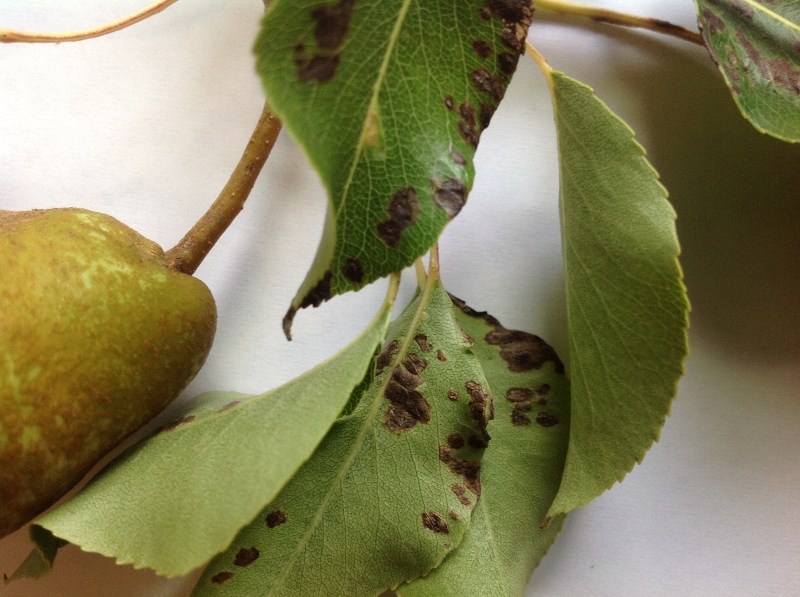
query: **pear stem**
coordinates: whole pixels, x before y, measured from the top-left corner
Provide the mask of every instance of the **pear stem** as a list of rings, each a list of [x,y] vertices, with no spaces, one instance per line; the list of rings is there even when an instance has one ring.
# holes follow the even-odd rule
[[[683,28],[670,22],[654,18],[642,17],[607,9],[584,5],[564,0],[536,0],[535,7],[540,10],[590,19],[596,22],[628,27],[643,28],[669,35],[703,46],[704,44],[700,33]]]
[[[160,0],[143,9],[122,19],[94,28],[80,31],[64,33],[48,33],[17,31],[6,29],[0,29],[0,42],[7,43],[19,42],[30,43],[56,43],[78,41],[94,38],[118,31],[148,18],[164,10],[178,0]]]
[[[218,197],[209,209],[175,247],[165,253],[167,264],[171,269],[191,275],[195,272],[205,257],[243,208],[244,204],[250,193],[261,170],[271,152],[283,124],[271,111],[269,106],[266,102],[263,111],[254,131],[240,160]]]

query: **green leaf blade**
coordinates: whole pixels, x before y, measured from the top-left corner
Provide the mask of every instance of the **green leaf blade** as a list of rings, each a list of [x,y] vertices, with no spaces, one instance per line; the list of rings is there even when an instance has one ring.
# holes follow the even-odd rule
[[[724,78],[742,114],[760,131],[790,142],[800,142],[800,0],[778,0],[771,2],[759,2],[755,0],[696,0],[698,18],[706,45]]]
[[[363,377],[385,333],[391,311],[393,293],[362,335],[339,353],[302,376],[273,391],[255,397],[231,392],[214,392],[201,395],[190,402],[176,422],[127,451],[70,500],[39,519],[36,524],[86,550],[115,558],[118,563],[151,568],[165,576],[183,575],[204,564],[227,547],[238,532],[271,500],[314,451]]]
[[[633,139],[633,133],[586,86],[556,71],[548,72],[553,93],[561,163],[561,203],[571,363],[572,397],[570,442],[562,485],[548,515],[552,517],[587,503],[616,482],[622,480],[658,437],[683,372],[683,360],[687,353],[686,335],[688,306],[678,260],[679,248],[674,223],[675,215],[641,147]]]
[[[376,376],[352,413],[339,419],[316,452],[272,503],[236,538],[229,550],[211,562],[195,589],[194,596],[290,596],[323,595],[374,596],[385,589],[428,573],[461,541],[480,490],[479,471],[489,388],[453,317],[450,299],[438,282],[424,291],[389,329],[386,348],[376,360]],[[464,445],[456,449],[448,447],[448,436],[460,433]],[[469,388],[483,388],[483,404],[468,395]],[[245,567],[237,563],[247,553],[258,556]]]
[[[495,399],[495,418],[487,426],[491,439],[482,463],[482,493],[472,517],[472,522],[463,542],[440,566],[428,575],[396,590],[401,597],[460,597],[464,595],[490,595],[494,597],[518,597],[523,594],[533,572],[555,539],[565,516],[559,516],[545,529],[539,528],[559,488],[569,437],[569,384],[557,358],[543,361],[540,354],[556,355],[553,351],[536,351],[538,344],[532,335],[505,329],[493,318],[484,313],[476,313],[454,298],[458,306],[457,317],[464,331],[477,341],[473,349],[483,368]],[[523,349],[516,354],[528,352],[530,365],[526,371],[512,370],[504,359],[501,345],[489,343],[500,329]],[[512,349],[510,342],[504,347],[507,355]]]
[[[328,219],[315,260],[284,321],[288,331],[296,309],[318,304],[337,294],[356,289],[411,264],[435,242],[445,225],[462,208],[475,177],[472,159],[482,130],[488,125],[515,68],[532,12],[532,6],[495,0],[440,0],[424,3],[401,0],[341,0],[336,4],[314,0],[295,2],[276,0],[266,15],[256,49],[258,69],[273,110],[304,149],[329,191]]]

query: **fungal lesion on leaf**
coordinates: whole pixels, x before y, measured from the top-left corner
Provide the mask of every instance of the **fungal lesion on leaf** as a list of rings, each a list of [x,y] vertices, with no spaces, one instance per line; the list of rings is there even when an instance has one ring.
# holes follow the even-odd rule
[[[417,217],[421,210],[421,206],[414,189],[410,187],[394,192],[387,210],[389,218],[377,224],[377,234],[385,244],[392,248],[396,248],[400,242],[403,232],[410,226],[416,223]]]

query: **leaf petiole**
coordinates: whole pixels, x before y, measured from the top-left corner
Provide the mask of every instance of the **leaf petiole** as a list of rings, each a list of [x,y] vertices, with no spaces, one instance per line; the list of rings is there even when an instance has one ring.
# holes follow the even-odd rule
[[[596,22],[628,27],[648,29],[660,33],[673,36],[698,45],[704,46],[701,35],[697,32],[689,30],[669,22],[655,18],[641,17],[625,13],[603,8],[588,6],[563,0],[536,0],[536,8],[544,11],[590,19]]]
[[[80,31],[63,33],[50,33],[28,32],[5,29],[0,29],[0,42],[5,43],[21,42],[26,43],[55,43],[79,41],[99,37],[121,30],[146,19],[164,10],[178,0],[160,0],[143,9],[116,21],[94,28]]]

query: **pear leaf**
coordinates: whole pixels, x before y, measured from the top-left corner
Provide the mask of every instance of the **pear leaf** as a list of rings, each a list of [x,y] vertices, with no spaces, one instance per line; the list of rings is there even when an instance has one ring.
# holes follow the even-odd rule
[[[50,572],[59,549],[68,543],[56,537],[49,531],[32,524],[29,528],[31,540],[35,546],[27,557],[13,573],[11,577],[4,576],[4,582],[7,586],[11,582],[24,578],[37,579]]]
[[[255,397],[226,391],[202,394],[190,402],[177,420],[146,440],[125,452],[72,499],[44,515],[36,524],[88,551],[116,558],[118,563],[151,568],[164,576],[180,576],[205,563],[229,546],[239,529],[246,525],[281,489],[314,450],[342,410],[355,387],[360,383],[387,328],[398,280],[393,277],[388,298],[372,323],[358,338],[332,358],[298,378],[270,392]]]
[[[750,0],[696,0],[698,19],[706,46],[722,74],[742,114],[760,131],[789,142],[800,142],[800,0],[773,0],[769,2]]]
[[[641,146],[633,140],[633,132],[597,98],[589,87],[547,67],[546,74],[552,91],[559,147],[561,188],[561,212],[570,354],[571,394],[571,428],[565,470],[561,485],[548,516],[553,517],[587,503],[626,475],[658,438],[677,388],[687,350],[688,303],[677,258],[679,250],[674,221],[675,214]]]
[[[454,302],[459,308],[457,318],[465,332],[475,339],[474,352],[483,369],[495,400],[495,418],[487,425],[491,440],[482,462],[482,492],[472,516],[472,522],[462,543],[440,566],[428,575],[396,590],[401,597],[460,597],[464,595],[490,595],[494,597],[517,597],[522,596],[533,572],[555,539],[565,516],[559,516],[545,529],[540,528],[561,481],[569,434],[569,384],[556,353],[538,337],[524,332],[508,330],[487,313],[477,313],[455,298]]]
[[[480,490],[480,461],[486,441],[485,428],[491,398],[487,382],[454,317],[452,303],[439,282],[431,275],[424,289],[390,328],[385,347],[375,361],[375,377],[352,412],[338,420],[315,453],[264,511],[238,535],[229,549],[209,564],[194,591],[194,597],[345,595],[352,597],[373,597],[385,589],[429,573],[461,541]],[[449,444],[457,434],[461,439],[457,450]]]
[[[406,0],[275,0],[267,11],[256,46],[257,64],[271,107],[305,151],[329,193],[328,215],[317,255],[283,322],[288,336],[296,309],[318,305],[335,295],[358,288],[411,264],[431,247],[448,221],[459,213],[474,182],[473,156],[483,129],[487,127],[515,69],[532,16],[533,0],[438,0],[423,3]]]

